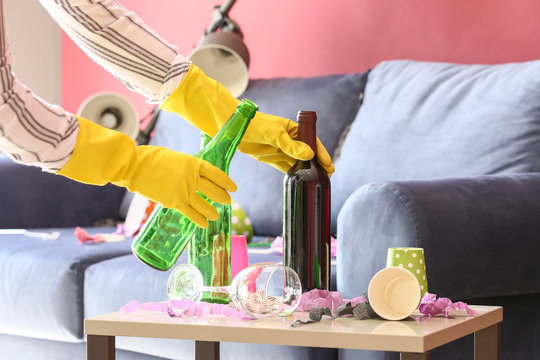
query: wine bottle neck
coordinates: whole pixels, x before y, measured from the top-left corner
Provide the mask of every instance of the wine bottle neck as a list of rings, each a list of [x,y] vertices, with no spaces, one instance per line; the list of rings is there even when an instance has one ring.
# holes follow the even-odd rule
[[[299,111],[297,117],[299,129],[298,130],[298,140],[303,142],[310,146],[312,150],[316,153],[316,137],[317,139],[316,130],[316,123],[317,119],[316,112],[312,111]]]

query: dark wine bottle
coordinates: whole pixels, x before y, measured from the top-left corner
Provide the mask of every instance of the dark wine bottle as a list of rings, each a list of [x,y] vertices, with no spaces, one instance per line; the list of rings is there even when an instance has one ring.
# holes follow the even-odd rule
[[[284,179],[284,213],[283,220],[284,252],[284,264],[295,270],[300,278],[304,292],[314,289],[330,290],[330,256],[331,220],[330,211],[331,189],[329,176],[324,169],[318,162],[316,155],[313,159],[306,161],[298,160],[288,172]],[[304,142],[310,146],[316,154],[316,111],[299,111],[297,118],[299,127],[298,134],[298,140]]]

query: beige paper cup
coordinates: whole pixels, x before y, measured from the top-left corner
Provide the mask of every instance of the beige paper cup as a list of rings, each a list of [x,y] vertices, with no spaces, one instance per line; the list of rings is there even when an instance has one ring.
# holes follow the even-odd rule
[[[398,267],[403,268],[411,272],[417,279],[420,285],[422,298],[428,290],[424,252],[424,248],[404,247],[396,247],[394,248],[388,248],[386,267]]]
[[[400,267],[389,267],[381,270],[373,277],[369,285],[368,292],[369,303],[375,312],[381,317],[388,320],[401,320],[406,318],[412,314],[417,308],[421,299],[421,290],[417,279],[412,273]]]

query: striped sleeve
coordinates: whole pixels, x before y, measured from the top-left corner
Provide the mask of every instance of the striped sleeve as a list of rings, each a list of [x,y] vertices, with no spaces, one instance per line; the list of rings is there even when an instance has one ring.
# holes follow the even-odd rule
[[[183,56],[178,53],[178,49],[163,39],[132,12],[127,10],[116,1],[112,0],[39,0],[42,4],[70,38],[92,59],[122,81],[130,88],[146,97],[150,103],[159,103],[166,99],[179,85],[190,67],[190,62]]]
[[[78,122],[74,116],[60,108],[49,104],[35,95],[31,91],[18,81],[12,70],[12,58],[6,36],[3,0],[0,0],[0,127],[0,149],[12,157],[15,161],[26,164],[40,166],[44,171],[56,172],[66,164],[75,146],[78,133]]]

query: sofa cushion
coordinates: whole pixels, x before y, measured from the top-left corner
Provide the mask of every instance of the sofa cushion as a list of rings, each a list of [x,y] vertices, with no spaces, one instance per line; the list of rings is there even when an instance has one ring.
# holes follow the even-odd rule
[[[366,78],[366,74],[348,74],[306,78],[286,78],[253,80],[242,97],[251,99],[258,104],[260,111],[296,120],[297,110],[315,110],[318,114],[318,134],[328,151],[332,154],[337,145],[341,133],[355,117]],[[284,174],[266,164],[260,163],[245,154],[237,153],[231,162],[230,175],[238,186],[238,191],[231,196],[238,202],[250,218],[256,235],[280,235],[282,231],[282,183]],[[151,144],[166,146],[182,152],[195,153],[199,148],[199,131],[176,115],[162,111],[157,122]]]
[[[389,180],[424,179],[538,171],[540,166],[540,61],[494,65],[465,65],[397,60],[382,62],[370,72],[363,103],[344,143],[341,156],[335,163],[336,173],[333,177],[333,209],[335,214],[354,190],[366,183]]]
[[[60,237],[55,240],[45,240],[17,235],[0,235],[0,278],[2,282],[0,288],[0,333],[72,342],[83,339],[83,283],[85,269],[91,264],[114,257],[130,253],[130,241],[89,245],[79,245],[73,233],[74,228],[51,228],[37,231],[60,231]],[[115,228],[92,228],[91,234],[113,232]]]

